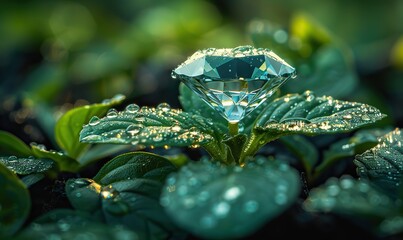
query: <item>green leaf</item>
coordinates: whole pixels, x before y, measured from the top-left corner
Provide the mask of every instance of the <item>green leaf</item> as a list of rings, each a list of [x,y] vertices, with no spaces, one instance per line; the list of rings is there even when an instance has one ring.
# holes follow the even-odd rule
[[[0,155],[11,155],[19,157],[27,157],[32,155],[32,153],[29,147],[22,141],[11,133],[3,131],[0,131]]]
[[[200,237],[210,239],[221,239],[241,238],[254,232],[267,222],[285,211],[296,199],[300,190],[299,178],[298,173],[287,165],[276,161],[268,161],[262,158],[248,163],[243,167],[235,166],[226,166],[206,161],[190,163],[183,167],[176,173],[169,176],[161,196],[161,203],[171,218],[180,226],[186,230]]]
[[[303,136],[299,135],[290,135],[292,136],[287,136],[280,138],[280,141],[296,155],[301,161],[308,175],[308,177],[311,173],[313,168],[316,164],[318,161],[319,156],[316,148],[315,145]]]
[[[112,226],[101,223],[98,220],[88,213],[76,211],[69,209],[57,209],[43,215],[37,219],[15,238],[17,240],[31,239],[35,240],[50,239],[58,239],[62,240],[77,239],[94,239],[109,240],[132,239],[140,239],[140,235],[122,226]]]
[[[156,180],[163,183],[167,175],[172,172],[176,170],[176,167],[168,160],[160,156],[151,153],[142,152],[138,152],[132,153],[123,154],[115,158],[107,163],[102,167],[93,179],[103,185],[107,185],[116,182],[126,180],[129,178],[142,178],[147,179]]]
[[[36,173],[43,173],[51,169],[55,166],[54,161],[51,160],[46,158],[36,158],[32,157],[24,158],[19,158],[15,156],[11,156],[7,157],[0,157],[0,162],[4,165],[10,170],[17,174],[24,175],[26,175]]]
[[[101,116],[105,114],[109,108],[120,103],[126,98],[122,95],[117,95],[111,99],[105,100],[101,103],[89,105],[84,106],[72,109],[63,115],[58,121],[55,127],[55,132],[56,140],[58,144],[62,149],[66,151],[67,155],[75,159],[89,146],[83,143],[79,143],[79,136],[83,125],[89,121],[91,117],[96,116]]]
[[[63,152],[59,152],[52,150],[47,150],[44,145],[31,144],[31,148],[34,156],[38,158],[46,158],[54,160],[57,164],[61,172],[62,171],[75,172],[77,171],[79,167],[79,163],[74,159],[68,156]]]
[[[347,132],[372,123],[385,117],[379,110],[366,104],[336,100],[328,96],[318,97],[311,92],[307,90],[303,95],[295,94],[290,94],[275,100],[267,107],[258,120],[255,127],[255,131],[278,136],[290,134],[303,134],[311,136],[321,134]]]
[[[317,97],[311,91],[307,91],[303,94],[289,94],[277,99],[269,104],[259,117],[254,127],[254,130],[246,145],[241,161],[247,156],[251,156],[256,153],[258,149],[267,143],[285,135],[300,134],[311,136],[323,134],[347,132],[372,123],[385,117],[379,110],[366,104],[336,100],[327,96]]]
[[[177,230],[166,215],[159,203],[159,198],[164,179],[170,173],[176,169],[169,161],[159,156],[153,154],[136,152],[120,155],[105,164],[94,178],[96,181],[89,179],[70,179],[66,184],[66,189],[67,195],[71,203],[76,209],[103,216],[105,222],[109,224],[119,224],[146,235],[142,239],[151,239],[158,238],[165,239],[169,234]]]
[[[15,233],[23,224],[28,216],[30,209],[31,205],[30,200],[29,193],[27,189],[24,184],[20,181],[18,177],[4,166],[0,163],[0,207],[0,238],[5,239],[9,237]]]
[[[214,110],[195,93],[184,84],[180,82],[179,89],[180,94],[179,99],[184,111],[212,119],[217,127],[223,133],[228,133],[228,121],[223,117],[216,111]]]
[[[45,178],[45,174],[41,173],[33,173],[35,174],[30,174],[22,177],[21,180],[25,185],[28,188],[38,182],[44,178]]]
[[[394,201],[386,195],[372,187],[371,183],[365,181],[358,181],[349,176],[345,175],[339,179],[331,178],[323,185],[312,190],[308,198],[304,203],[304,207],[307,211],[316,212],[332,212],[338,214],[369,220],[370,219],[380,220],[388,216],[394,215],[396,211],[396,206]]]
[[[323,161],[315,169],[316,175],[320,174],[333,165],[338,161],[346,158],[355,156],[356,154],[360,154],[369,149],[375,146],[378,142],[378,137],[382,136],[388,132],[388,130],[374,129],[365,129],[356,132],[351,138],[346,138],[336,142],[331,145],[330,148],[324,151]]]
[[[357,167],[357,172],[360,178],[368,180],[380,189],[384,190],[393,195],[394,196],[398,193],[398,189],[402,182],[403,170],[403,135],[399,128],[394,130],[379,139],[379,144],[373,148],[364,152],[364,153],[356,156],[354,162]]]
[[[183,112],[179,109],[171,109],[168,104],[163,103],[156,108],[142,107],[140,110],[137,105],[131,104],[126,107],[125,111],[119,112],[114,110],[110,110],[105,118],[100,119],[96,117],[92,118],[89,124],[84,126],[80,136],[81,142],[127,144],[151,146],[181,146],[202,145],[223,137],[211,120],[189,113]]]

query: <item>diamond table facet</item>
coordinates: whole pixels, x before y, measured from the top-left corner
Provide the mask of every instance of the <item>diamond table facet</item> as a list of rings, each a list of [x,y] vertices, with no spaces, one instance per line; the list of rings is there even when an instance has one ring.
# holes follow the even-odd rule
[[[295,76],[295,69],[279,57],[269,49],[256,48],[249,46],[241,46],[233,49],[217,49],[211,48],[198,51],[178,67],[172,73],[172,77],[179,79],[203,99],[209,105],[223,116],[230,122],[234,123],[238,122],[262,103],[268,98],[288,79]]]

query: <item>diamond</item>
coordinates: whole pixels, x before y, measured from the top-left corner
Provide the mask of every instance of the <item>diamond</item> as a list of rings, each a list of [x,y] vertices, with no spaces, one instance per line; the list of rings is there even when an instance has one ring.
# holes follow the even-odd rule
[[[211,48],[198,51],[175,69],[172,73],[172,78],[178,78],[205,101],[210,106],[218,112],[231,123],[237,123],[261,104],[268,98],[288,79],[295,76],[295,69],[279,57],[269,49],[257,48],[250,46],[242,46],[234,48],[217,49]]]

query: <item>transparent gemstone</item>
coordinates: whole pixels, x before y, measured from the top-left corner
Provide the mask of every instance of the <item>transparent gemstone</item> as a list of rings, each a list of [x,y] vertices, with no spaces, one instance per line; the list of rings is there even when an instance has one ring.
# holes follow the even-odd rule
[[[290,78],[295,76],[295,69],[279,57],[269,49],[257,48],[250,46],[241,46],[231,49],[215,49],[211,48],[198,51],[172,72],[172,77],[180,79],[184,83],[197,94],[210,106],[217,111],[230,122],[238,122],[262,103],[268,98],[286,81]]]

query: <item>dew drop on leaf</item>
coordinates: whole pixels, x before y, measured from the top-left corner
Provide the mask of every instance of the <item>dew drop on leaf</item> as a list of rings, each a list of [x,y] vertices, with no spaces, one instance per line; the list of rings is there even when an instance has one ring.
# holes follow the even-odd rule
[[[366,114],[365,114],[361,116],[361,119],[365,121],[367,121],[371,120],[369,116]]]
[[[243,210],[248,213],[253,213],[257,211],[259,207],[259,206],[258,202],[254,201],[255,200],[251,200],[246,202],[245,203],[243,207]]]
[[[346,114],[348,115],[343,115],[343,117],[342,118],[346,120],[351,120],[352,119],[352,115],[350,114]]]
[[[230,206],[227,202],[223,201],[222,201],[213,206],[212,213],[213,211],[214,215],[220,218],[221,217],[225,217],[229,212],[231,207]]]
[[[130,104],[126,106],[125,111],[129,113],[137,113],[140,109],[140,107],[136,104]]]
[[[167,103],[162,103],[158,105],[157,108],[158,110],[162,110],[163,112],[167,112],[171,110],[171,106]]]
[[[118,115],[118,111],[117,113],[116,109],[112,109],[114,108],[111,109],[108,111],[106,116],[108,117],[106,118],[116,118]]]
[[[99,117],[95,116],[94,116],[90,119],[89,124],[89,125],[94,126],[98,124],[99,124],[100,120]]]
[[[131,135],[135,135],[139,133],[141,130],[143,126],[139,124],[132,124],[130,125],[126,128],[126,132]]]

